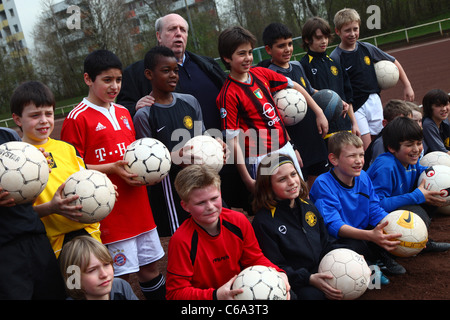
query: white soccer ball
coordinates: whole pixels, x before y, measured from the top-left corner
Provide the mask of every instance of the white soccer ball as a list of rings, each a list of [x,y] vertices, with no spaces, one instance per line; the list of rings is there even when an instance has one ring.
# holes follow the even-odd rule
[[[401,257],[408,257],[416,255],[424,249],[428,240],[428,233],[426,225],[418,215],[408,210],[395,210],[382,219],[380,223],[389,222],[387,226],[383,229],[386,234],[392,234],[399,233],[403,235],[397,239],[401,241],[401,242],[394,251],[389,251],[394,255]]]
[[[194,156],[198,156],[199,160],[195,159],[193,164],[207,165],[213,168],[218,172],[222,169],[224,162],[224,153],[222,144],[211,136],[199,135],[189,140],[185,145],[185,147],[193,147],[190,151]]]
[[[247,268],[240,272],[238,276],[232,285],[232,289],[243,289],[244,292],[235,296],[236,300],[287,300],[287,293],[286,286],[284,281],[275,269],[264,266],[256,265]]]
[[[333,275],[332,279],[325,280],[334,288],[342,291],[344,300],[353,300],[358,298],[367,290],[370,280],[371,271],[365,259],[359,254],[352,250],[344,248],[339,248],[328,252],[322,259],[318,268],[318,272]]]
[[[377,79],[378,84],[381,90],[385,90],[394,87],[397,83],[399,79],[399,71],[397,66],[392,62],[387,60],[383,60],[374,64],[375,71]]]
[[[170,171],[171,165],[171,156],[169,151],[165,145],[157,139],[151,138],[143,138],[135,141],[128,146],[123,159],[129,163],[124,168],[129,172],[139,175],[135,179],[143,182],[147,185],[153,185],[159,183],[167,176]]]
[[[80,197],[71,204],[74,205],[82,205],[81,211],[84,215],[80,218],[76,218],[82,223],[89,224],[100,221],[107,217],[113,208],[116,200],[116,195],[114,186],[110,180],[105,174],[95,170],[80,170],[80,171],[73,173],[65,182],[63,193],[66,198],[77,194]]]
[[[433,165],[421,173],[418,180],[418,185],[420,185],[425,178],[425,184],[424,186],[426,190],[433,191],[439,191],[441,192],[440,196],[446,200],[449,205],[450,203],[450,167],[443,165]]]
[[[40,150],[32,145],[24,142],[12,141],[0,145],[0,187],[11,194],[6,199],[14,198],[16,204],[21,204],[34,201],[45,188],[47,184],[49,176],[49,168],[47,160]]]
[[[289,88],[278,91],[273,97],[276,105],[281,115],[286,126],[291,126],[296,124],[300,122],[305,116],[307,112],[307,105],[306,100],[302,94],[298,91],[294,89]]]
[[[448,153],[440,151],[434,151],[424,155],[420,161],[420,165],[428,167],[430,167],[434,165],[443,165],[450,166],[450,156]]]

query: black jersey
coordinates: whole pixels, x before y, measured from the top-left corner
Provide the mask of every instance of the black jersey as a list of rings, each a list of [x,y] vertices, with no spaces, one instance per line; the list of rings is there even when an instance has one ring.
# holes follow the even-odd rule
[[[301,59],[301,63],[305,71],[306,77],[314,88],[318,90],[327,89],[333,90],[340,96],[342,100],[348,103],[353,103],[353,94],[349,77],[338,61],[335,61],[329,57],[326,53],[320,53],[310,51]],[[345,117],[339,117],[337,121],[329,122],[329,129],[328,133],[331,134],[344,130],[352,130],[351,119],[347,116]]]
[[[357,111],[367,100],[370,94],[380,94],[380,89],[376,77],[374,63],[383,60],[387,60],[394,62],[395,58],[391,56],[369,43],[361,42],[357,42],[355,50],[351,51],[342,50],[339,46],[331,53],[330,57],[334,60],[339,62],[349,75],[352,87],[354,100],[353,105],[354,111]]]

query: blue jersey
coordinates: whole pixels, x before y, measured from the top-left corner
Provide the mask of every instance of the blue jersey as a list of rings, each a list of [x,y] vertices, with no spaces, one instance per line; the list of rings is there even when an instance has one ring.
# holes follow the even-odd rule
[[[374,227],[388,214],[380,205],[379,199],[369,177],[365,171],[361,171],[360,176],[355,177],[353,186],[346,185],[339,180],[333,170],[329,172],[321,175],[315,180],[310,192],[310,197],[323,217],[329,233],[335,238],[339,238],[338,232],[342,226],[347,225],[359,229],[366,229],[371,226]]]
[[[406,169],[395,156],[388,151],[378,156],[369,168],[367,172],[372,181],[375,191],[380,199],[380,203],[384,210],[391,212],[403,206],[410,205],[417,205],[425,202],[425,198],[423,194],[417,187],[418,178],[423,171],[427,169],[419,164],[410,165]]]

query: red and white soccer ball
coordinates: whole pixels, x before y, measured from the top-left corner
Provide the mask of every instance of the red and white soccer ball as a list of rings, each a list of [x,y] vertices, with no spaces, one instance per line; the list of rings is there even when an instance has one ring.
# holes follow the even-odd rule
[[[236,300],[287,300],[287,292],[285,282],[275,269],[264,266],[256,265],[247,268],[241,271],[232,285],[232,289],[243,289],[243,293],[234,296]]]
[[[82,223],[89,224],[98,222],[106,218],[113,209],[116,199],[116,194],[114,186],[108,177],[104,173],[94,170],[81,170],[71,175],[66,181],[63,193],[65,197],[69,197],[73,195],[77,195],[80,197],[71,204],[74,205],[82,205],[81,213],[84,215],[80,218],[76,218]]]
[[[350,249],[340,248],[331,251],[324,256],[321,261],[318,268],[318,272],[332,275],[333,279],[326,279],[327,282],[334,288],[342,291],[344,300],[354,300],[361,296],[368,288],[370,280],[371,271],[364,257]]]
[[[192,147],[189,152],[196,157],[193,164],[207,165],[211,167],[218,172],[221,170],[224,164],[224,152],[222,144],[214,138],[210,136],[204,135],[198,135],[191,139],[186,143],[184,148],[188,147]]]
[[[387,215],[380,223],[389,222],[387,226],[383,229],[386,234],[394,234],[399,233],[403,235],[397,239],[401,242],[394,251],[389,251],[394,255],[401,257],[408,257],[416,255],[424,249],[428,240],[428,231],[426,226],[422,219],[416,214],[407,210],[395,210]]]
[[[450,166],[450,156],[448,153],[440,151],[432,151],[434,152],[430,152],[423,156],[421,160],[420,161],[420,165],[427,167],[430,167],[436,165],[441,165]]]
[[[441,192],[440,196],[446,200],[449,205],[450,203],[450,167],[443,165],[433,165],[421,173],[418,180],[418,185],[420,185],[425,178],[425,184],[424,186],[426,190],[433,191],[439,191]]]
[[[9,196],[4,200],[13,198],[16,204],[20,204],[33,202],[46,187],[49,177],[49,167],[46,159],[42,152],[32,145],[24,142],[12,141],[0,145],[0,185],[4,191],[9,192]]]
[[[437,208],[436,212],[446,215],[450,215],[450,166],[440,164],[432,166],[427,169],[419,176],[418,185],[420,185],[425,178],[425,189],[432,191],[440,191],[442,197],[446,200],[448,205]],[[438,157],[441,159],[445,159],[445,157]],[[443,160],[441,163],[445,163]]]
[[[153,185],[160,182],[169,174],[172,162],[170,153],[166,146],[163,143],[156,139],[147,137],[135,141],[128,146],[123,159],[129,163],[125,166],[125,170],[130,173],[133,173],[139,175],[135,179],[143,182],[147,185]]]
[[[386,60],[382,60],[374,64],[375,71],[377,79],[378,84],[381,90],[385,90],[394,87],[397,83],[399,79],[399,71],[397,66],[393,62]]]
[[[274,101],[283,119],[285,125],[290,126],[294,125],[300,122],[305,117],[307,110],[307,105],[306,100],[302,94],[298,91],[294,89],[289,88],[278,91],[274,96]]]

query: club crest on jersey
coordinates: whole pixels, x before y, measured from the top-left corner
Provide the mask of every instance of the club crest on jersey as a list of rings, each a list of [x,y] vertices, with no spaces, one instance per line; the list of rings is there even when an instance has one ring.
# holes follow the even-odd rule
[[[131,131],[131,126],[130,126],[128,118],[124,116],[122,116],[121,119],[127,128]]]
[[[371,59],[367,56],[364,57],[364,63],[365,61],[366,65],[370,65],[371,63]]]
[[[227,116],[227,112],[225,108],[221,108],[220,111],[220,115],[222,119],[226,118]]]
[[[305,214],[305,219],[308,224],[310,227],[314,227],[315,226],[317,222],[317,218],[315,214],[313,212],[309,211]]]
[[[338,70],[335,66],[331,66],[330,71],[331,69],[331,73],[335,76],[339,75],[338,74]]]
[[[259,99],[263,99],[263,95],[261,89],[258,89],[253,92],[255,96]]]
[[[188,129],[192,129],[193,127],[193,121],[191,117],[189,116],[185,116],[183,120],[183,122],[184,126]]]

